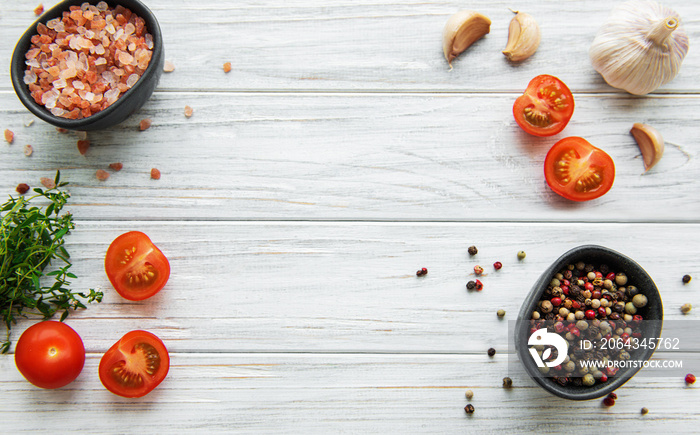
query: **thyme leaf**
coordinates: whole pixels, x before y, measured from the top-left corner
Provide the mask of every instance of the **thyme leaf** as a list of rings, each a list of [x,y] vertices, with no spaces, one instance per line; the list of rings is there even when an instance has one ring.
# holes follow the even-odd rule
[[[56,171],[55,188],[45,190],[40,188],[33,189],[35,195],[28,197],[12,197],[0,207],[1,224],[0,229],[0,312],[7,331],[5,340],[0,341],[0,353],[6,353],[10,347],[10,330],[20,317],[27,317],[27,313],[39,314],[45,319],[53,317],[57,312],[61,312],[61,322],[66,319],[70,311],[86,307],[85,302],[102,301],[103,293],[90,288],[90,293],[74,292],[70,289],[70,279],[76,279],[75,275],[69,271],[71,264],[69,254],[66,249],[64,237],[74,228],[73,218],[70,213],[59,214],[71,195],[60,188],[68,184],[60,181],[60,171]],[[44,270],[51,264],[51,271],[44,274]],[[39,201],[46,205],[34,205]]]

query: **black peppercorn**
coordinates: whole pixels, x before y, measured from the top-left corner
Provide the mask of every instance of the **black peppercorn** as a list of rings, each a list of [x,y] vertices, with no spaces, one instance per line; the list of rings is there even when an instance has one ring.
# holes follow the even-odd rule
[[[682,277],[682,282],[685,284],[689,283],[691,281],[692,277],[689,275],[687,274]]]
[[[476,286],[476,282],[474,281],[470,281],[466,284],[466,288],[469,290],[474,290]]]
[[[489,357],[493,357],[496,353],[496,350],[493,348],[489,348],[487,352],[487,353]]]
[[[470,256],[473,256],[477,254],[478,252],[478,248],[477,250],[476,246],[471,246],[468,248],[468,252]]]
[[[464,409],[467,414],[473,414],[475,409],[474,410],[474,406],[471,404],[467,404]]]
[[[504,377],[503,380],[503,387],[506,388],[511,388],[513,383],[512,379],[509,377]]]

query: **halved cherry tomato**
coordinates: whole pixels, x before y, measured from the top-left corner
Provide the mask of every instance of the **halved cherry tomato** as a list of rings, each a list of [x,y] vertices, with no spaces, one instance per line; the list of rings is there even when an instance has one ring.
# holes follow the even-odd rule
[[[155,335],[147,331],[135,330],[126,334],[107,351],[100,360],[99,369],[100,380],[107,390],[119,396],[131,398],[141,397],[149,393],[163,381],[169,370],[169,354],[163,342]]]
[[[151,241],[143,232],[132,231],[121,235],[112,242],[107,251],[105,259],[105,269],[108,277],[115,290],[123,297],[129,300],[136,301],[145,299],[154,295],[162,289],[168,280],[170,273],[170,266],[166,257]]]
[[[544,169],[546,181],[553,191],[566,198],[575,201],[585,201],[597,198],[608,192],[613,184],[615,176],[615,167],[612,158],[602,150],[592,145],[584,139],[579,137],[567,137],[557,142],[549,151],[545,159]]]
[[[39,388],[52,389],[63,387],[76,379],[83,369],[85,358],[85,349],[81,338],[73,329],[64,323],[55,321],[43,321],[30,327],[20,336],[15,349],[15,362],[18,369],[27,380]]]
[[[537,136],[552,136],[562,131],[566,126],[573,115],[574,107],[573,95],[567,86],[559,79],[550,75],[539,75],[530,81],[523,95],[517,98],[513,107],[514,118],[520,127],[528,133]]]

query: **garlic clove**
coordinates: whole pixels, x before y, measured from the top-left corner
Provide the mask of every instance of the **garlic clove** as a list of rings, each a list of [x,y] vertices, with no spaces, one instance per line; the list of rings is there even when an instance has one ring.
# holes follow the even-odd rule
[[[510,61],[517,62],[527,59],[535,53],[540,43],[541,35],[539,25],[531,15],[526,13],[514,11],[516,14],[511,21],[509,27],[508,41],[503,53]]]
[[[642,153],[645,169],[647,171],[652,168],[655,164],[659,162],[663,154],[665,148],[663,139],[660,133],[654,128],[648,125],[640,123],[635,123],[630,131],[638,145]]]
[[[449,18],[443,30],[443,49],[444,55],[451,69],[453,60],[475,42],[490,32],[491,19],[477,12],[470,10],[463,10],[456,13]]]

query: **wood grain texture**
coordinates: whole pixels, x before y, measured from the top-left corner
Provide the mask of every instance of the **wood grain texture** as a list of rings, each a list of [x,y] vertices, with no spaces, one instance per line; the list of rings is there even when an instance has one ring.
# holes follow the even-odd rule
[[[320,223],[269,223],[78,222],[67,247],[73,258],[76,289],[101,288],[106,294],[103,302],[71,317],[70,323],[81,335],[89,352],[104,352],[118,336],[132,329],[149,329],[168,342],[174,352],[308,352],[483,353],[490,347],[507,351],[509,321],[515,321],[521,303],[543,270],[566,251],[581,244],[602,244],[632,257],[647,269],[661,291],[667,321],[694,319],[695,315],[683,316],[679,308],[686,301],[700,307],[697,293],[680,281],[684,273],[700,276],[696,259],[700,236],[698,225],[598,224]],[[131,230],[145,231],[171,261],[172,276],[160,294],[143,302],[124,301],[111,287],[102,267],[108,244],[121,233]],[[483,265],[483,292],[467,292],[466,282],[475,278],[473,265]],[[466,249],[473,244],[480,248],[476,257],[469,257]],[[13,332],[15,339],[31,322],[23,322]],[[430,272],[420,279],[414,273],[425,266]],[[508,313],[504,320],[497,319],[496,310],[503,308]],[[517,251],[526,250],[526,260],[517,261]],[[491,264],[501,260],[504,268],[496,272]],[[615,237],[622,232],[630,237]]]
[[[666,335],[697,321],[697,311],[682,316],[679,306],[690,302],[698,309],[700,225],[699,164],[700,55],[697,49],[700,2],[675,2],[691,43],[679,76],[649,97],[634,97],[608,86],[589,64],[588,47],[616,0],[421,2],[409,1],[145,0],[162,24],[166,56],[177,69],[164,75],[149,103],[118,127],[89,134],[92,146],[84,157],[76,151],[77,133],[61,134],[29,113],[13,93],[9,77],[10,56],[15,42],[34,19],[35,0],[0,1],[0,128],[15,131],[15,144],[0,143],[0,193],[11,194],[19,182],[34,186],[60,169],[72,196],[69,207],[77,226],[67,239],[77,290],[103,289],[105,300],[69,317],[68,322],[82,336],[88,353],[84,371],[72,385],[51,392],[32,387],[15,369],[12,353],[0,356],[1,433],[530,433],[607,433],[696,432],[700,421],[698,388],[684,386],[682,375],[644,370],[617,391],[620,400],[610,409],[598,401],[570,402],[549,395],[526,376],[513,352],[510,331],[522,301],[542,271],[569,248],[590,243],[611,247],[633,258],[649,272],[662,292]],[[148,396],[133,401],[114,396],[101,386],[97,373],[100,356],[122,335],[133,329],[148,329],[163,339],[172,354],[171,372],[165,382]],[[550,146],[565,136],[582,136],[611,154],[618,174],[613,189],[599,200],[574,205],[552,193],[543,180],[542,162]],[[116,236],[130,230],[145,231],[170,259],[173,275],[164,289],[153,298],[137,303],[119,298],[102,270],[106,248]],[[564,133],[548,139],[526,136],[512,120],[512,103],[535,75],[546,73],[561,77],[575,93],[576,111]],[[491,17],[491,32],[448,67],[441,50],[441,30],[450,15],[466,7]],[[542,43],[535,56],[516,66],[502,56],[512,7],[532,14],[542,26]],[[655,168],[644,174],[641,153],[628,131],[636,121],[656,126],[666,141],[665,156]],[[655,352],[654,360],[681,359],[696,375],[700,344],[690,339],[681,352]],[[486,268],[483,292],[465,291],[476,263]],[[122,161],[124,169],[100,183],[94,171]],[[473,389],[476,414],[466,417],[464,391]],[[14,340],[37,319],[22,319],[11,331]],[[150,129],[140,133],[136,125],[146,116],[154,121]],[[500,386],[503,376],[512,376],[515,387],[508,392]],[[148,176],[154,166],[163,172],[158,182]],[[22,155],[25,143],[35,147],[32,157]],[[184,105],[194,107],[194,116],[185,119]],[[477,257],[467,255],[469,245],[479,246]],[[696,277],[688,285],[680,282],[684,273]],[[227,60],[234,65],[229,75],[221,70]],[[420,279],[414,273],[423,266],[430,272]],[[515,259],[519,249],[528,252],[525,261]],[[500,307],[508,312],[502,321],[495,314]],[[496,260],[505,266],[496,273],[491,266]],[[485,354],[490,346],[498,351],[493,359]]]
[[[697,128],[699,120],[697,97],[652,97],[644,99],[611,95],[579,97],[572,122],[563,133],[551,138],[537,138],[523,133],[512,118],[513,96],[500,95],[380,94],[300,94],[162,93],[157,93],[145,107],[120,126],[88,135],[93,145],[85,156],[78,154],[75,134],[60,134],[43,122],[24,128],[25,112],[13,94],[0,93],[0,113],[16,135],[16,145],[0,147],[0,188],[9,192],[20,182],[36,185],[39,179],[61,170],[73,194],[72,209],[85,219],[241,219],[533,221],[637,221],[697,222],[700,211],[700,189]],[[600,199],[584,203],[570,203],[552,192],[543,179],[543,161],[550,146],[565,136],[582,136],[609,153],[617,165],[614,189]],[[645,174],[640,151],[629,131],[634,122],[646,122],[658,128],[667,143],[664,158]],[[95,171],[119,160],[125,167],[104,183],[95,179]],[[154,119],[152,128],[139,132],[136,125],[144,117]],[[22,147],[30,142],[36,151],[29,159],[23,155]],[[152,166],[161,169],[162,180],[149,180]],[[186,103],[196,110],[192,119],[182,115]]]
[[[283,2],[278,0],[233,2],[225,0],[208,1],[204,5],[189,1],[149,0],[148,4],[159,20],[163,33],[166,55],[176,66],[176,72],[162,77],[161,90],[353,90],[425,90],[446,92],[521,91],[532,77],[544,73],[560,76],[575,92],[619,92],[608,86],[592,67],[588,58],[590,44],[615,3],[605,0],[569,1],[520,1],[517,8],[533,15],[541,25],[542,41],[537,53],[522,64],[510,64],[501,53],[505,46],[513,5],[511,1],[474,0],[466,4],[457,1],[433,2],[396,1],[392,0],[350,2],[334,0],[321,3],[304,1]],[[492,18],[491,32],[454,62],[454,69],[450,70],[442,54],[442,29],[450,15],[464,8],[476,10]],[[0,48],[0,88],[9,89],[9,61],[13,45],[33,21],[36,2],[23,0],[3,3],[0,10],[0,40],[7,41]],[[679,12],[691,41],[691,47],[679,75],[657,93],[696,93],[700,90],[696,79],[700,74],[700,55],[693,47],[693,40],[698,34],[699,3],[694,2],[676,2],[672,6]],[[234,71],[223,74],[222,64],[231,61]]]
[[[51,417],[51,430],[61,432],[83,430],[92,433],[121,433],[127,428],[140,428],[147,432],[170,433],[195,432],[257,433],[452,433],[460,432],[511,433],[568,433],[572,427],[588,428],[592,420],[606,432],[647,433],[651,430],[661,431],[673,422],[674,432],[697,425],[700,418],[695,411],[700,404],[700,398],[693,389],[683,388],[682,379],[654,378],[634,378],[617,391],[618,401],[614,407],[604,408],[599,401],[573,402],[551,396],[538,387],[521,370],[511,368],[504,356],[428,355],[353,355],[213,354],[172,354],[170,374],[159,388],[143,398],[128,400],[113,395],[102,387],[97,377],[99,355],[89,354],[82,375],[68,388],[44,392],[26,383],[6,358],[0,359],[0,376],[4,395],[13,398],[0,409],[4,422],[3,430],[14,432],[46,432],[47,416]],[[467,388],[475,392],[471,402],[477,410],[468,417],[463,409],[468,402],[464,395]],[[511,376],[515,386],[509,390],[501,388],[503,376]],[[642,418],[639,410],[647,406],[651,412]],[[33,415],[40,417],[19,420],[16,415]],[[662,399],[673,395],[673,402]]]

